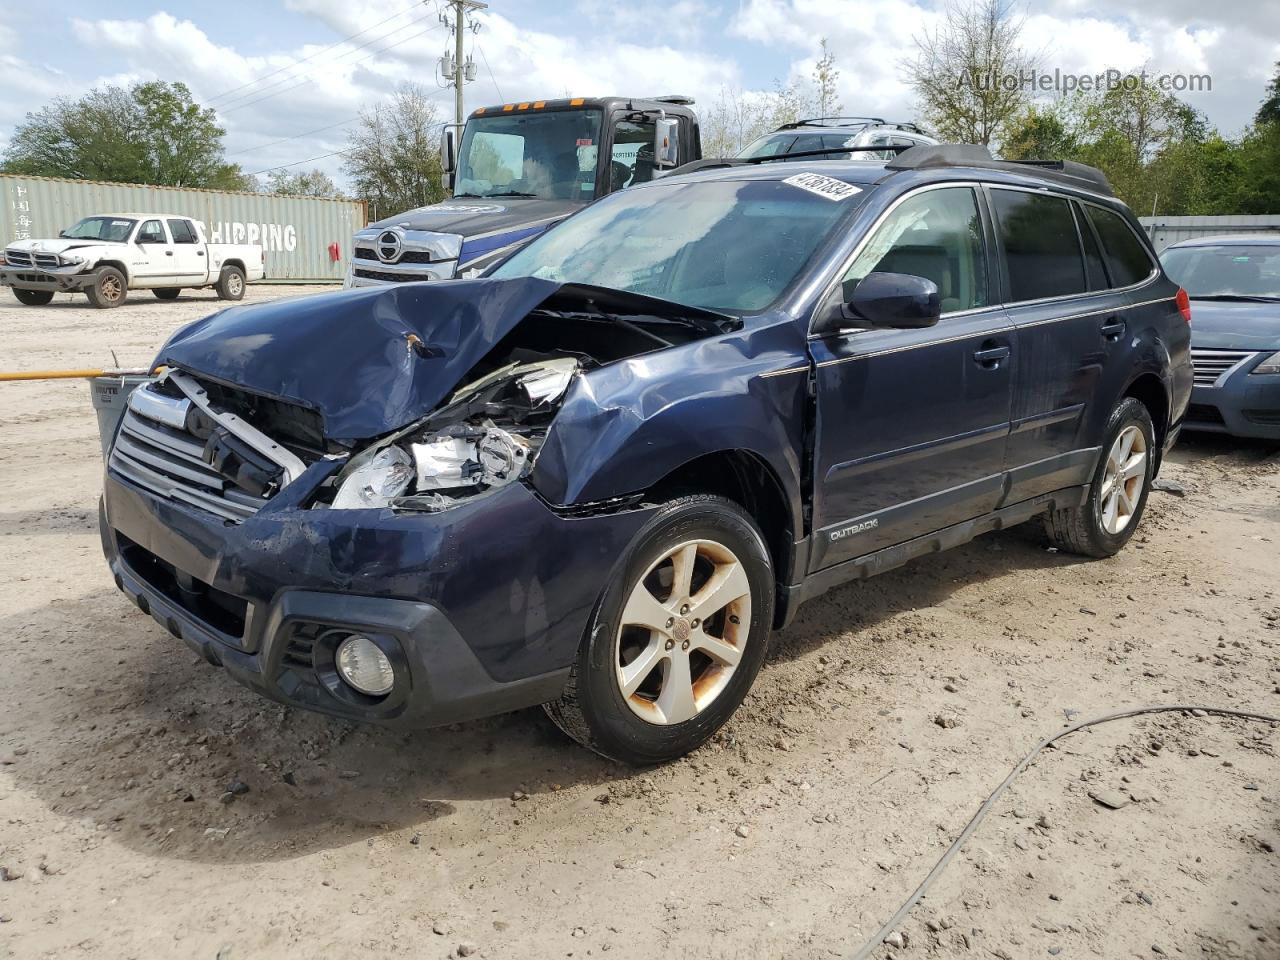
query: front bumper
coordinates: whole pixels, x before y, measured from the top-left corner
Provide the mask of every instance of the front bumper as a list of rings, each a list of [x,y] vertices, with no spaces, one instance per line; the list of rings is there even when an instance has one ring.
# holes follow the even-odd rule
[[[170,632],[241,683],[274,700],[344,718],[416,727],[436,726],[539,704],[559,696],[599,595],[628,542],[649,515],[647,509],[570,519],[551,510],[521,483],[443,513],[402,515],[387,511],[310,510],[298,506],[335,466],[323,460],[240,525],[225,522],[196,508],[158,498],[107,471],[100,520],[104,551],[118,587]],[[389,696],[377,701],[347,688],[333,669],[333,649],[343,632],[373,637],[392,661],[397,683]]]
[[[1269,354],[1264,351],[1251,363],[1236,370],[1212,386],[1198,385],[1194,387],[1184,427],[1188,430],[1228,434],[1236,437],[1280,440],[1280,375],[1259,375],[1249,372]]]
[[[42,290],[56,292],[76,292],[91,284],[93,279],[92,274],[71,272],[79,268],[66,268],[68,272],[52,271],[34,267],[0,266],[0,286],[8,286],[31,290]]]

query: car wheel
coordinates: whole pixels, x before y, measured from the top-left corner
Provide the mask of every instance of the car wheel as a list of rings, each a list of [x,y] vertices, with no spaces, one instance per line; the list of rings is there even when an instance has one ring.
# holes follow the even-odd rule
[[[1054,543],[1066,551],[1097,558],[1108,557],[1118,552],[1132,536],[1143,514],[1153,477],[1156,447],[1153,422],[1145,405],[1133,398],[1125,398],[1111,415],[1102,450],[1102,455],[1090,486],[1086,502],[1080,506],[1051,512],[1047,520],[1047,530]]]
[[[226,266],[222,270],[215,287],[219,299],[237,301],[243,298],[245,290],[245,277],[243,271],[234,266]]]
[[[726,722],[745,697],[764,660],[772,624],[775,585],[770,557],[758,527],[738,505],[721,497],[700,495],[681,498],[664,505],[633,541],[601,596],[562,697],[545,706],[550,717],[567,735],[605,756],[638,766],[666,762],[698,748]]]
[[[117,307],[126,301],[127,293],[127,283],[123,274],[113,267],[104,267],[99,269],[95,275],[93,283],[84,290],[93,306],[104,309]]]
[[[177,300],[182,288],[155,288],[152,293],[159,299],[167,301]]]
[[[15,296],[22,304],[30,306],[40,306],[49,304],[53,299],[54,291],[21,289],[13,288],[13,292]]]

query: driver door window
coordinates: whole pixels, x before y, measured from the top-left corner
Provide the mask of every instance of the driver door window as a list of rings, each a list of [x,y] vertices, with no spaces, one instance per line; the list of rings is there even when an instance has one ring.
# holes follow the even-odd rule
[[[989,303],[988,280],[982,226],[974,189],[967,187],[928,190],[910,197],[897,206],[880,226],[846,273],[843,279],[850,289],[873,271],[914,275],[930,280],[937,286],[943,315],[985,306]]]
[[[655,167],[653,148],[655,128],[653,123],[622,120],[615,125],[609,169],[607,173],[607,192],[613,192],[636,183],[652,181]]]

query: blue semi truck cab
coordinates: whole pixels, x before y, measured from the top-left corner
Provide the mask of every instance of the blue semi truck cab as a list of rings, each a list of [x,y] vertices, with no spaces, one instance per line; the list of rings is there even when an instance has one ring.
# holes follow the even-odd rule
[[[648,181],[701,156],[698,122],[688,97],[668,96],[649,99],[611,97],[529,101],[475,109],[463,127],[446,127],[441,140],[441,156],[448,199],[382,219],[357,232],[345,286],[350,287],[474,276],[591,201],[627,186]]]

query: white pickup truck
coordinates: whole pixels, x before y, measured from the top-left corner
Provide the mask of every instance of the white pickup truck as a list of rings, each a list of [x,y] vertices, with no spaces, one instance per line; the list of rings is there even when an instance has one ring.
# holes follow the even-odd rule
[[[56,292],[84,292],[95,307],[110,308],[124,303],[129,289],[151,289],[160,300],[175,299],[183,288],[214,287],[222,300],[242,300],[246,283],[263,278],[266,253],[259,244],[207,243],[201,224],[189,218],[164,214],[110,214],[85,217],[54,239],[23,240],[12,243],[0,255],[0,286],[10,286],[21,303],[34,306],[48,304]]]

